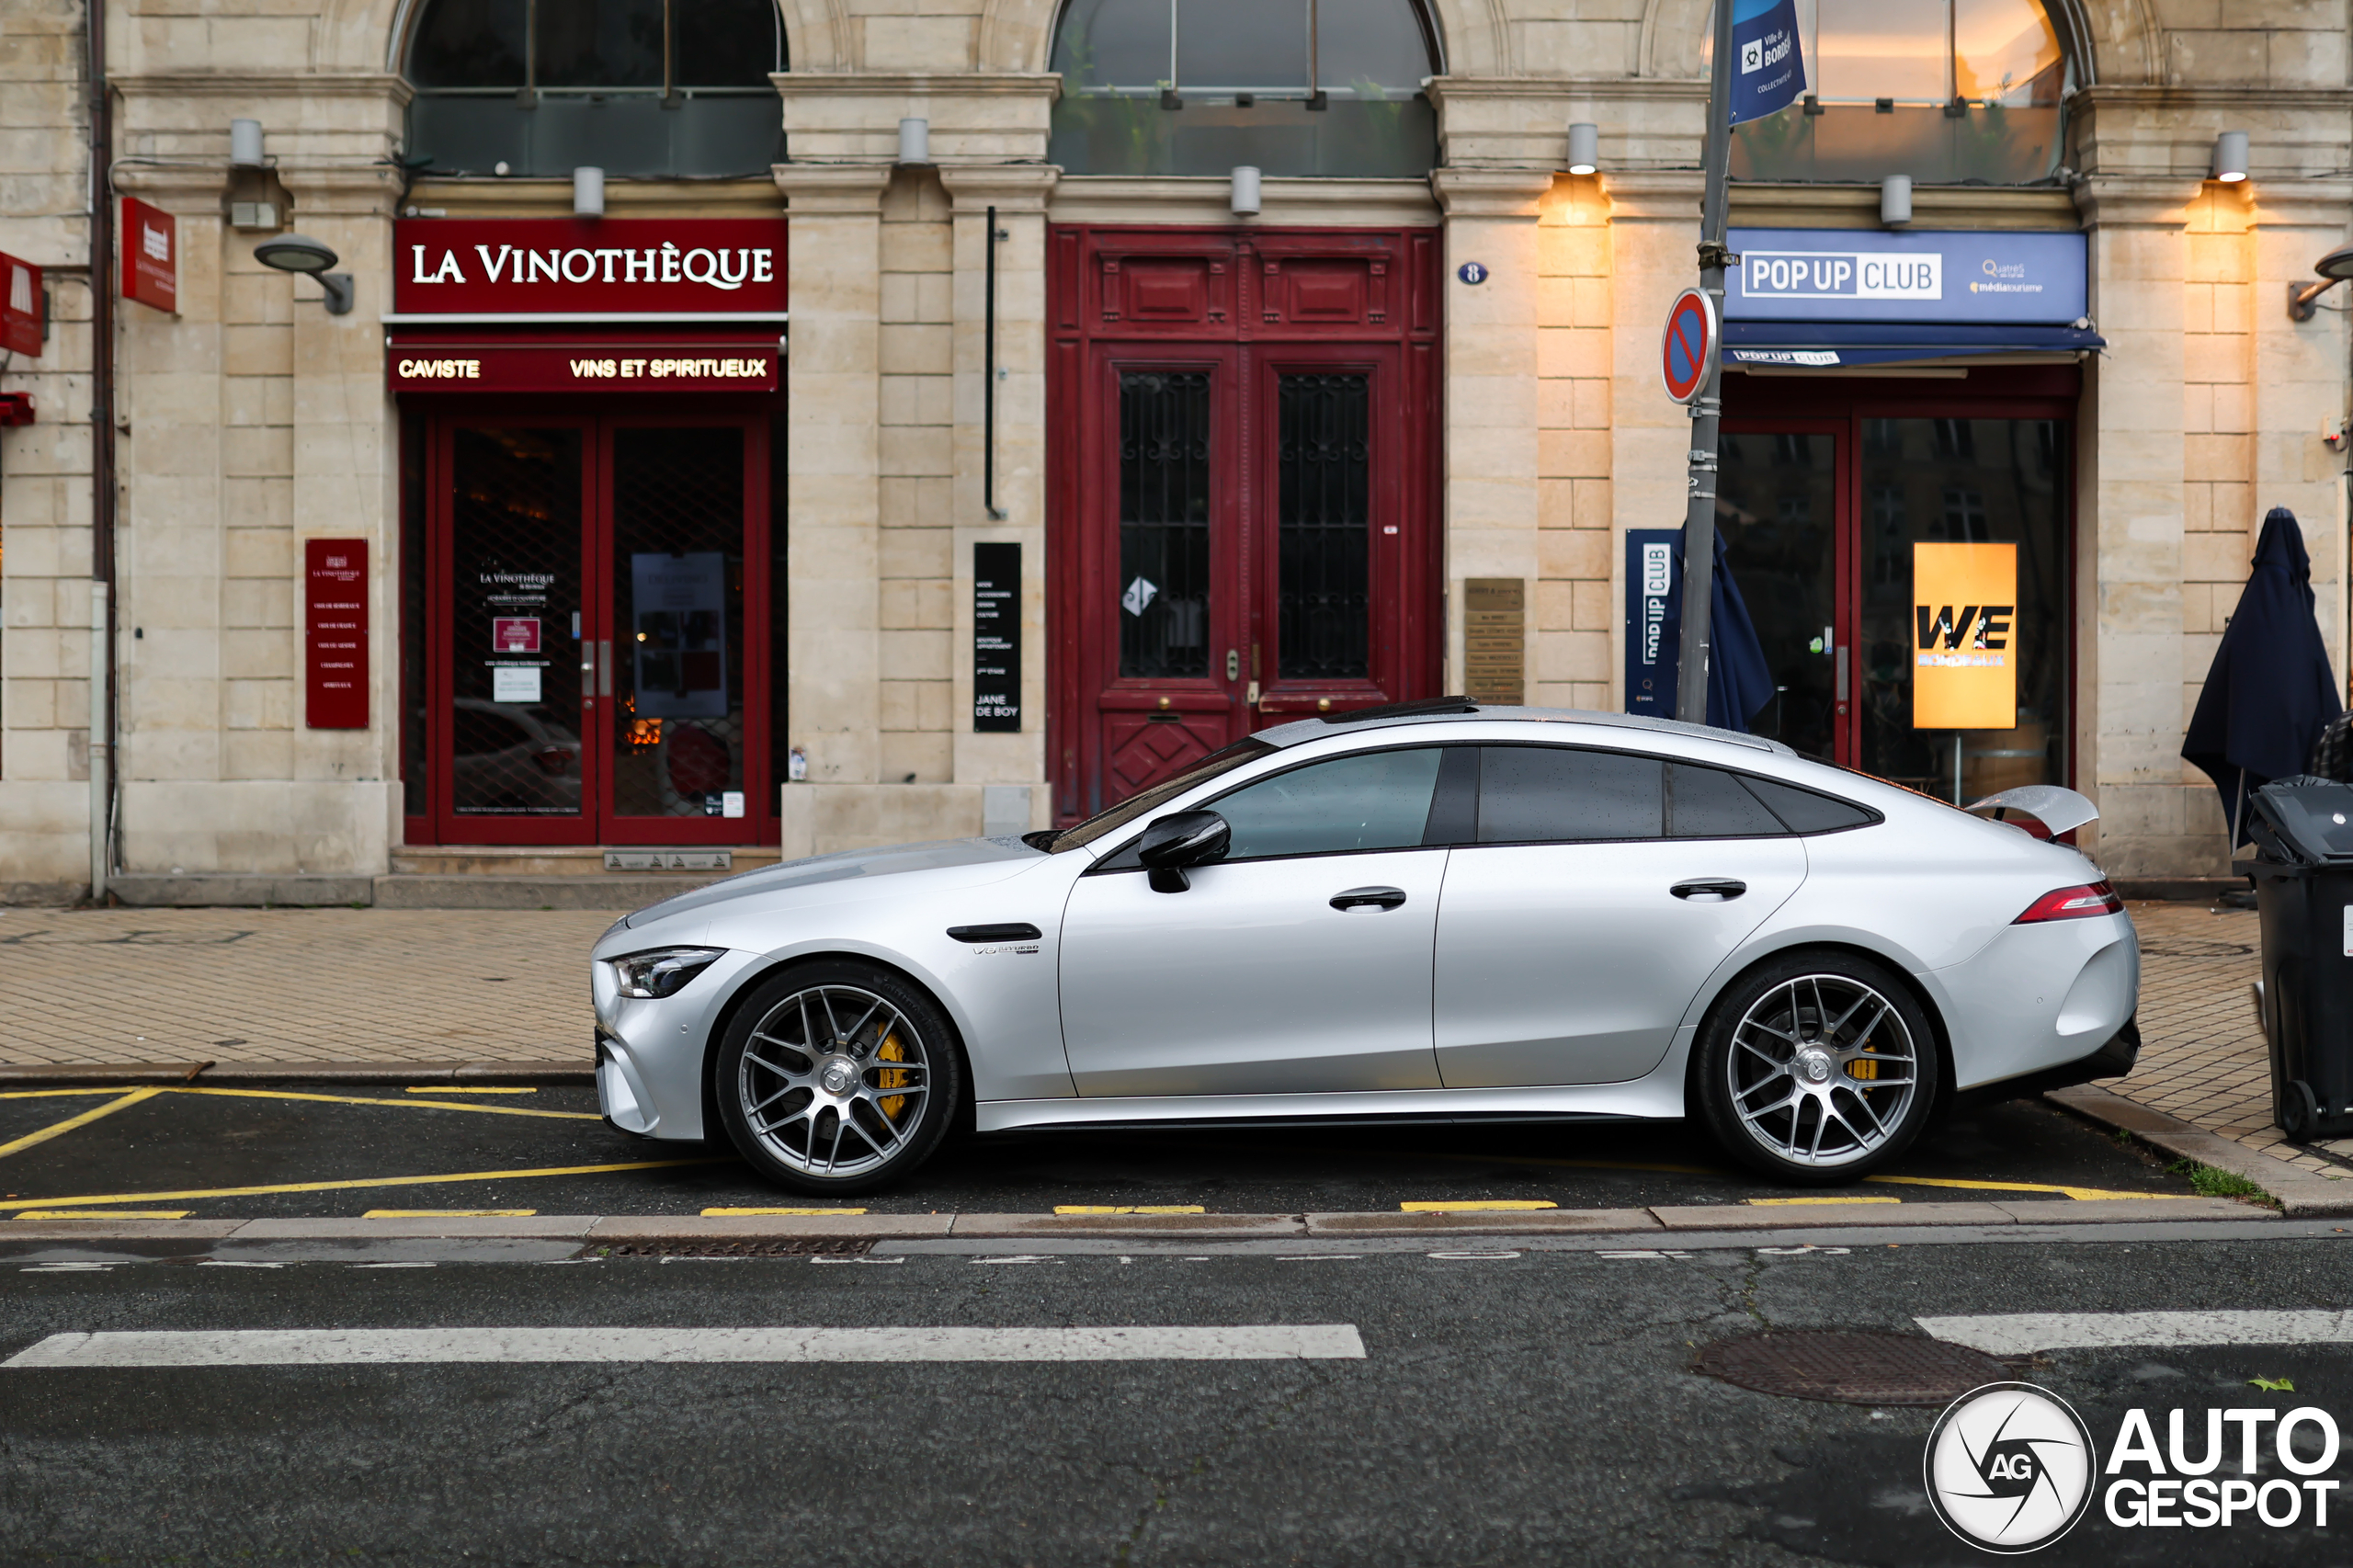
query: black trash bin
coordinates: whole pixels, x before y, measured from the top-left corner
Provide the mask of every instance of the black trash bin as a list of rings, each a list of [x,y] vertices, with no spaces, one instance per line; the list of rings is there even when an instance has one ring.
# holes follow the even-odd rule
[[[2275,1120],[2292,1138],[2306,1140],[2353,1135],[2353,784],[2304,775],[2264,785],[2249,796],[2250,824],[2258,852],[2254,866],[2262,943],[2262,1020],[2269,1049]]]

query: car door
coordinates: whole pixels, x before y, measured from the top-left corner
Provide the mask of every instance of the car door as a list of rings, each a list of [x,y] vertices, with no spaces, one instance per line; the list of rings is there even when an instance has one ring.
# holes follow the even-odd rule
[[[1450,855],[1438,917],[1434,983],[1436,1056],[1447,1088],[1596,1084],[1639,1077],[1659,1062],[1691,1000],[1714,969],[1797,889],[1807,872],[1804,845],[1732,773],[1638,755],[1550,744],[1481,747],[1475,828]]]
[[[1060,958],[1064,1041],[1081,1096],[1285,1094],[1438,1087],[1430,1029],[1431,961],[1447,848],[1427,846],[1443,748],[1422,745],[1358,753],[1285,769],[1207,803],[1230,822],[1232,845],[1223,861],[1190,869],[1186,892],[1154,892],[1129,846],[1077,879],[1066,908]]]

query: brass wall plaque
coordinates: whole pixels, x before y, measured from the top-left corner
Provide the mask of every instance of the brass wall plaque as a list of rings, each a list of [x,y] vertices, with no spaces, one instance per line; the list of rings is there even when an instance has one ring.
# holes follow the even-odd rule
[[[1465,694],[1483,704],[1519,706],[1525,701],[1525,583],[1522,579],[1482,578],[1465,580]]]

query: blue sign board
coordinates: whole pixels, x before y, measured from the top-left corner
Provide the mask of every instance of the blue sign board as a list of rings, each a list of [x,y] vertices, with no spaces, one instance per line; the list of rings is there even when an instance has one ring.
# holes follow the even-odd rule
[[[1798,35],[1795,0],[1733,0],[1733,67],[1731,77],[1731,123],[1736,125],[1775,114],[1798,99],[1806,91],[1806,74]]]
[[[2087,315],[2086,239],[2081,233],[2009,232],[1905,232],[1735,229],[1727,236],[1742,265],[1728,270],[1724,313],[1726,320],[2064,324]]]
[[[1629,528],[1626,533],[1625,711],[1667,719],[1675,718],[1680,631],[1680,589],[1677,566],[1682,530],[1678,528]]]

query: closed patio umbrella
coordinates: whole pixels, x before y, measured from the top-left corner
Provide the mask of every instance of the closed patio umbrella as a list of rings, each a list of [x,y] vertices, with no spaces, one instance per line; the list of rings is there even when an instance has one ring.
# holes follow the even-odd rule
[[[1750,722],[1772,699],[1777,690],[1770,667],[1731,569],[1725,535],[1720,528],[1714,536],[1714,570],[1711,575],[1707,723],[1716,727],[1747,733]],[[1675,583],[1682,583],[1683,549],[1678,532],[1674,562]],[[1667,631],[1671,640],[1679,634],[1679,624]]]
[[[2211,777],[2221,795],[2234,849],[2247,841],[2245,797],[2273,779],[2302,774],[2318,733],[2344,710],[2316,620],[2308,555],[2296,519],[2286,507],[2275,507],[2268,514],[2256,549],[2252,572],[2223,634],[2188,726],[2181,756]]]

